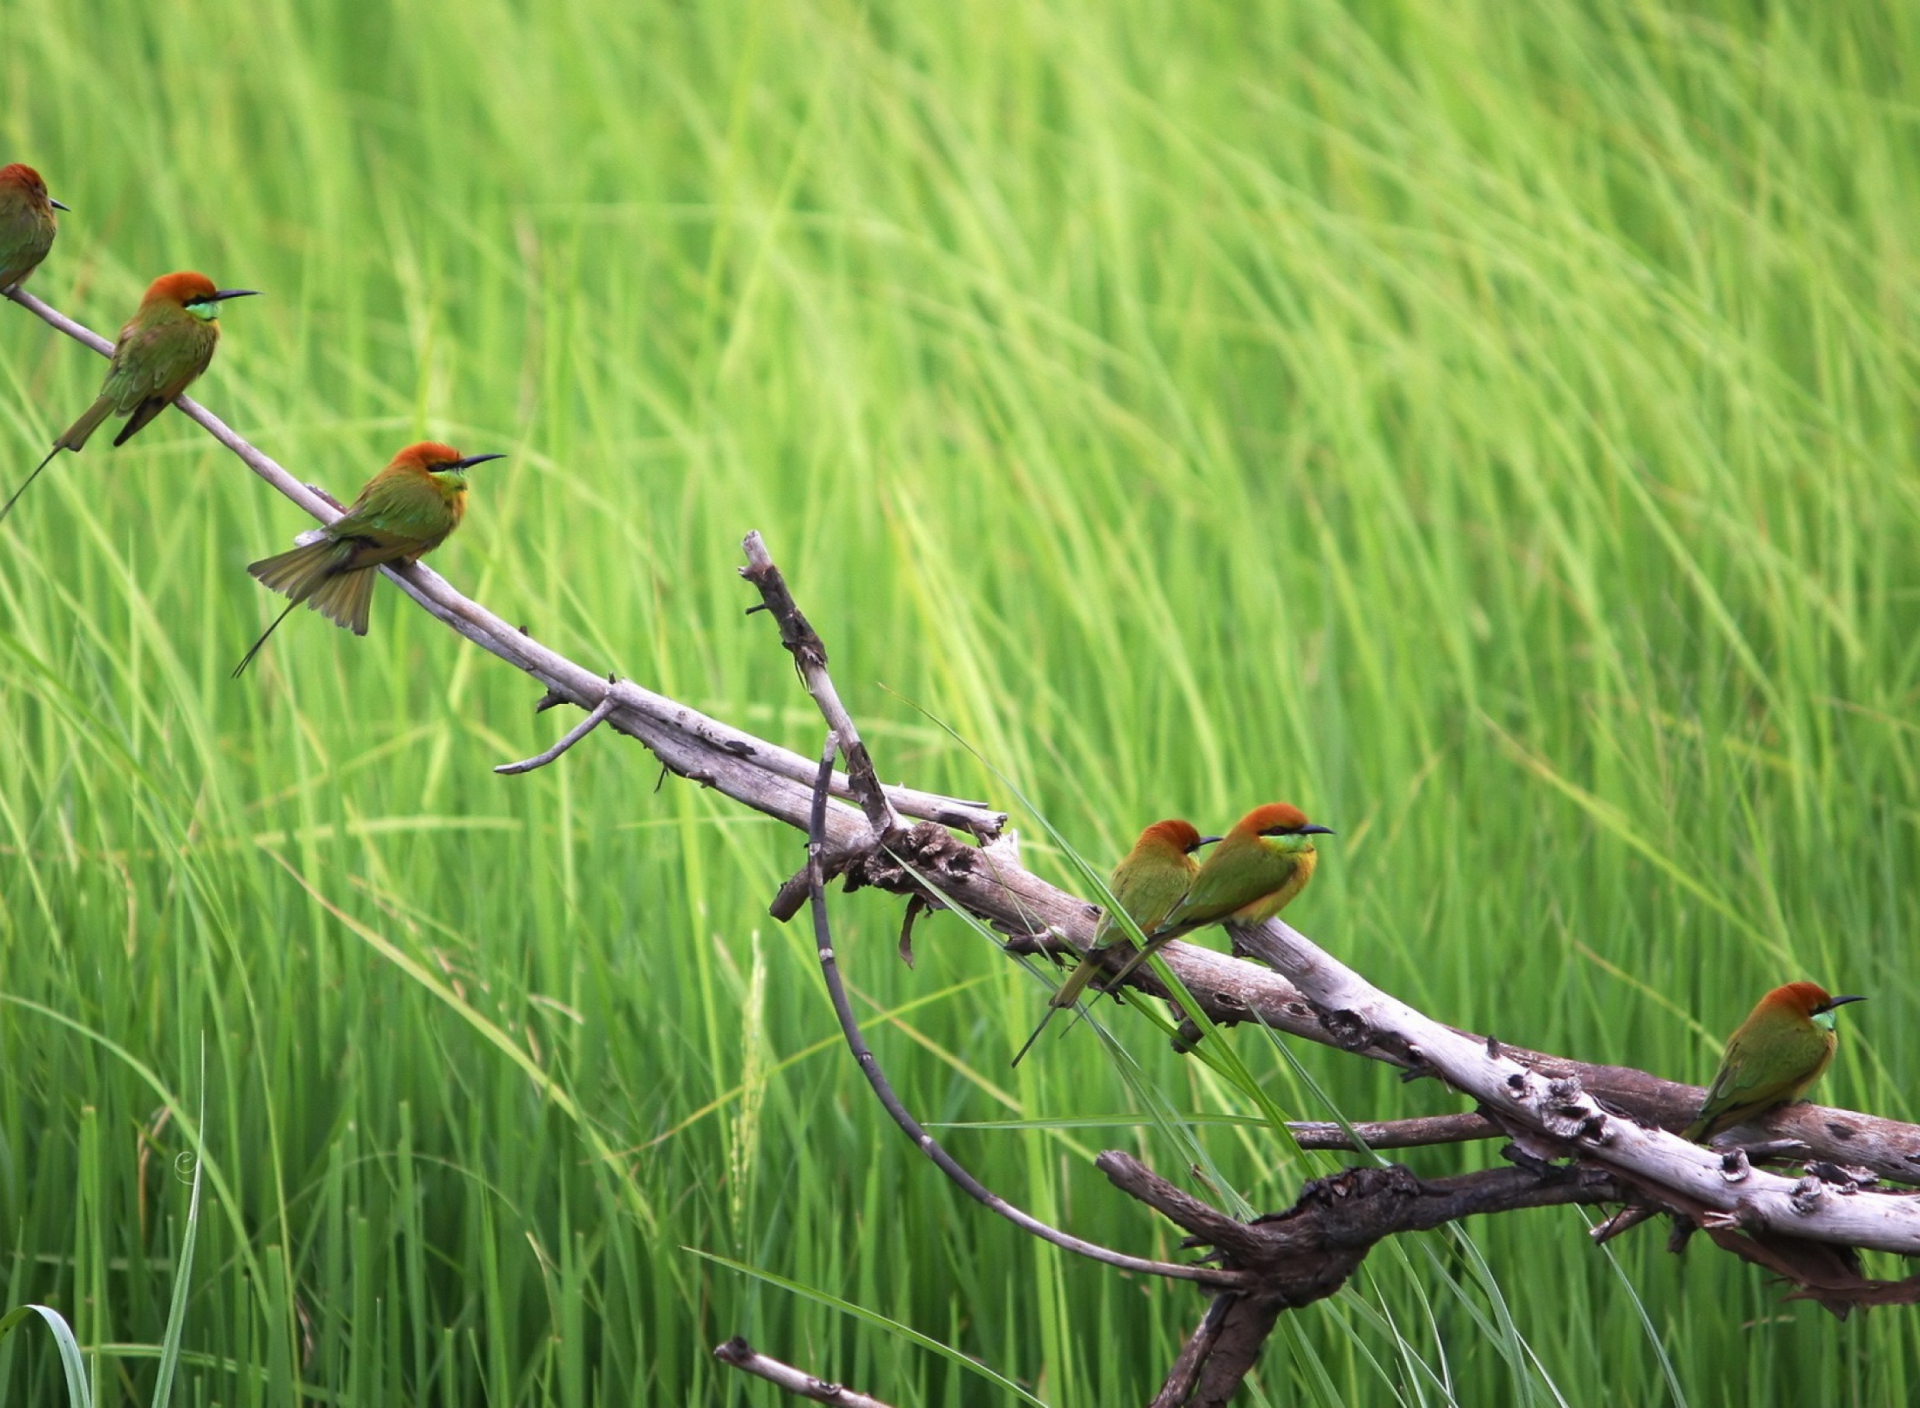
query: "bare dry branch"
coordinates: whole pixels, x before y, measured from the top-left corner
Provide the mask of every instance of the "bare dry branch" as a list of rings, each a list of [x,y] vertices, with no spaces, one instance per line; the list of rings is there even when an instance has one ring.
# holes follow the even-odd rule
[[[1432,1075],[1392,1031],[1343,1029],[1323,1021],[1312,999],[1281,974],[1192,943],[1174,941],[1160,954],[1216,1026],[1255,1021],[1273,1030],[1399,1067],[1411,1074]],[[937,878],[945,896],[1012,935],[1008,946],[1013,953],[1082,954],[1090,946],[1099,909],[1022,870],[973,862],[986,852],[963,846],[964,858],[914,857],[915,867]],[[1802,1146],[1809,1156],[1866,1169],[1889,1181],[1920,1185],[1920,1126],[1839,1108],[1798,1104],[1774,1111],[1746,1127]],[[1632,1067],[1591,1063],[1494,1041],[1492,1049],[1549,1080],[1575,1080],[1606,1109],[1653,1127],[1678,1131],[1692,1122],[1705,1095],[1703,1087],[1669,1080]],[[918,886],[870,862],[856,862],[851,871],[862,882],[912,894]],[[1156,998],[1171,996],[1150,971],[1142,967],[1125,984]],[[1490,1038],[1442,1028],[1488,1049]],[[916,827],[909,837],[907,849],[933,829]],[[928,841],[929,853],[944,850],[938,840]]]
[[[1518,1168],[1423,1184],[1404,1170],[1357,1169],[1310,1186],[1290,1212],[1241,1225],[1109,1154],[1101,1157],[1109,1176],[1216,1248],[1219,1268],[1144,1261],[1075,1239],[1008,1205],[962,1170],[901,1106],[855,1024],[833,952],[823,896],[828,877],[965,909],[1009,935],[1012,952],[1085,953],[1100,910],[1028,873],[1002,835],[1007,817],[979,803],[881,784],[826,670],[826,653],[755,533],[746,539],[747,569],[833,734],[820,763],[719,722],[636,684],[586,669],[515,629],[420,565],[382,570],[430,615],[543,685],[542,708],[569,702],[589,713],[548,752],[499,771],[525,771],[552,761],[602,721],[640,741],[670,770],[808,833],[809,865],[783,888],[774,910],[784,919],[811,901],[823,973],[848,1042],[881,1103],[934,1162],[971,1196],[1036,1236],[1123,1269],[1185,1279],[1222,1290],[1157,1402],[1221,1403],[1253,1361],[1278,1312],[1336,1288],[1379,1236],[1478,1212],[1604,1197],[1680,1213],[1725,1249],[1790,1279],[1830,1309],[1920,1300],[1920,1277],[1877,1283],[1861,1277],[1855,1246],[1920,1255],[1920,1199],[1871,1187],[1874,1178],[1920,1184],[1920,1127],[1846,1111],[1798,1105],[1755,1122],[1772,1143],[1721,1154],[1665,1134],[1693,1119],[1702,1090],[1630,1068],[1581,1063],[1448,1028],[1373,987],[1278,921],[1233,937],[1275,971],[1189,943],[1172,943],[1162,955],[1195,1002],[1216,1025],[1248,1021],[1441,1080],[1479,1104],[1479,1112],[1363,1126],[1361,1137],[1379,1149],[1507,1132]],[[300,482],[188,397],[176,405],[280,492],[325,524],[342,511],[332,496]],[[109,342],[17,288],[4,295],[104,356]],[[1786,1156],[1811,1160],[1798,1182],[1754,1166]],[[1137,969],[1126,986],[1153,996],[1169,996],[1151,970]],[[1325,1127],[1307,1132],[1317,1147],[1344,1147]],[[850,759],[847,774],[832,771],[836,750]]]
[[[713,1349],[714,1357],[724,1363],[770,1382],[796,1396],[842,1408],[889,1408],[880,1400],[826,1381],[758,1352],[742,1336],[735,1336]]]
[[[1506,1137],[1503,1127],[1476,1112],[1377,1122],[1355,1122],[1352,1127],[1367,1149],[1380,1150],[1428,1146]],[[1287,1123],[1301,1149],[1358,1151],[1359,1147],[1338,1123],[1300,1121]]]
[[[1149,1408],[1182,1408],[1190,1403],[1204,1366],[1209,1362],[1239,1298],[1235,1293],[1221,1293],[1211,1301],[1199,1325],[1183,1346],[1160,1390],[1149,1404]]]

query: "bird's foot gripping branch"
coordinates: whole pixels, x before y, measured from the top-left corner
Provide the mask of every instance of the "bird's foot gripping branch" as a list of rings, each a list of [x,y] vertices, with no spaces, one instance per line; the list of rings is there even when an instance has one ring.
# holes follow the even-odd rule
[[[1082,958],[1094,950],[1101,909],[1025,870],[1003,815],[984,804],[882,784],[827,671],[827,654],[756,535],[748,536],[746,577],[759,590],[831,732],[823,757],[805,757],[554,652],[460,593],[427,567],[401,559],[377,567],[434,618],[541,685],[540,709],[574,704],[584,715],[557,745],[501,772],[525,772],[552,762],[604,724],[645,744],[665,769],[808,833],[808,865],[774,899],[783,920],[810,906],[825,979],[853,1053],[879,1101],[939,1169],[983,1205],[1040,1238],[1125,1271],[1196,1282],[1214,1295],[1155,1403],[1223,1404],[1257,1358],[1280,1313],[1332,1293],[1381,1238],[1462,1218],[1562,1203],[1621,1203],[1624,1210],[1594,1232],[1602,1240],[1662,1212],[1788,1281],[1832,1310],[1920,1300],[1920,1278],[1877,1282],[1859,1274],[1858,1249],[1920,1254],[1920,1197],[1886,1185],[1920,1185],[1920,1127],[1839,1110],[1794,1104],[1760,1118],[1770,1142],[1719,1152],[1672,1135],[1700,1116],[1704,1091],[1630,1068],[1587,1064],[1452,1029],[1385,994],[1275,918],[1235,928],[1236,957],[1172,939],[1159,954],[1185,991],[1181,1001],[1219,1027],[1247,1022],[1443,1082],[1475,1105],[1465,1113],[1353,1126],[1371,1150],[1501,1136],[1508,1165],[1455,1179],[1421,1180],[1403,1168],[1362,1166],[1307,1185],[1293,1208],[1244,1224],[1174,1187],[1122,1153],[1102,1154],[1097,1165],[1116,1185],[1172,1221],[1211,1255],[1197,1263],[1158,1262],[1090,1244],[1013,1208],[956,1164],[902,1105],[851,1016],[833,948],[824,887],[832,877],[905,896],[904,947],[915,916],[930,907],[958,907],[1007,936],[1007,953]],[[341,506],[293,476],[183,394],[172,401],[280,493],[326,525],[340,518]],[[813,1397],[836,1389],[742,1347],[727,1360]],[[4,295],[105,356],[112,345],[16,287]],[[1302,1147],[1350,1148],[1345,1128],[1293,1125]],[[1151,968],[1137,965],[1120,982],[1148,996],[1172,998]],[[1798,1165],[1794,1178],[1769,1170],[1768,1164]]]

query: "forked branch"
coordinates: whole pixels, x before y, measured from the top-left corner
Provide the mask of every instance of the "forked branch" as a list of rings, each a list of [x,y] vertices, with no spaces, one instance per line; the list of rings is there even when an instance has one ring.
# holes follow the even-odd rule
[[[1628,1191],[1600,1170],[1499,1168],[1448,1179],[1422,1180],[1400,1166],[1354,1168],[1307,1184],[1292,1209],[1244,1224],[1193,1198],[1123,1153],[1109,1151],[1095,1161],[1112,1182],[1189,1232],[1189,1242],[1213,1246],[1224,1264],[1247,1270],[1251,1286],[1216,1296],[1152,1402],[1153,1408],[1224,1408],[1254,1365],[1280,1314],[1330,1296],[1342,1286],[1374,1246],[1392,1234],[1433,1229],[1467,1216],[1545,1206],[1619,1201]]]

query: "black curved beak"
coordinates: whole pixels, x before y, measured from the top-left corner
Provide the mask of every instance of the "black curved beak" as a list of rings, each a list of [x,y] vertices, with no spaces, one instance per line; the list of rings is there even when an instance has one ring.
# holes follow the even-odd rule
[[[1209,845],[1216,844],[1225,839],[1223,836],[1205,836],[1200,838],[1196,841],[1191,849],[1197,850],[1198,848]]]
[[[1318,824],[1309,824],[1300,828],[1298,834],[1319,834],[1334,835],[1338,834],[1332,828]]]
[[[1866,995],[1843,995],[1830,998],[1821,1010],[1830,1011],[1842,1005],[1866,1000]]]
[[[49,203],[53,208],[64,211],[70,211],[70,207],[59,201],[49,196],[48,199]]]
[[[489,453],[465,457],[455,462],[454,468],[463,470],[487,461],[502,459],[507,456],[503,453]]]
[[[260,291],[247,289],[231,289],[229,290],[219,290],[196,301],[206,303],[216,302],[244,296],[258,296]]]

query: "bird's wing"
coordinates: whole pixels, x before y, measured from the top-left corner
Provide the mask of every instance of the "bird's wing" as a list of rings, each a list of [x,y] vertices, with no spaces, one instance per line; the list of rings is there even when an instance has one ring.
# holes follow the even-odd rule
[[[1162,865],[1141,865],[1118,870],[1108,884],[1116,904],[1129,915],[1144,934],[1150,935],[1188,891],[1193,872]],[[1125,933],[1108,918],[1104,918],[1095,943],[1111,942]]]
[[[1737,1041],[1730,1044],[1702,1105],[1702,1117],[1733,1107],[1759,1088],[1759,1082],[1750,1075],[1750,1068],[1744,1060],[1741,1045]]]
[[[168,322],[141,325],[132,321],[122,330],[102,392],[111,397],[117,414],[126,414],[155,398],[166,404],[209,364],[218,335],[213,326],[195,321],[190,325]]]
[[[368,523],[349,526],[345,518],[332,525],[329,534],[335,541],[352,544],[355,550],[342,571],[354,571],[393,562],[411,562],[432,545],[417,538],[391,532]]]
[[[1255,898],[1282,887],[1293,874],[1294,858],[1261,845],[1259,851],[1236,857],[1231,865],[1212,863],[1202,866],[1183,899],[1169,912],[1161,928],[1170,931],[1196,928],[1219,921]],[[1258,876],[1259,888],[1249,895],[1249,880]]]
[[[438,486],[422,475],[392,475],[383,473],[367,485],[351,514],[364,528],[419,543],[421,552],[444,540],[457,518]]]
[[[1703,1105],[1703,1116],[1748,1107],[1758,1110],[1788,1099],[1805,1083],[1800,1073],[1819,1070],[1826,1046],[1819,1032],[1810,1031],[1806,1037],[1775,1037],[1768,1061],[1749,1051],[1737,1036],[1731,1042]],[[1794,1073],[1782,1078],[1781,1071]]]
[[[52,223],[23,218],[27,212],[17,207],[7,211],[4,218],[0,218],[0,287],[7,286],[39,264],[50,250],[53,239]],[[14,270],[25,271],[15,275]]]

